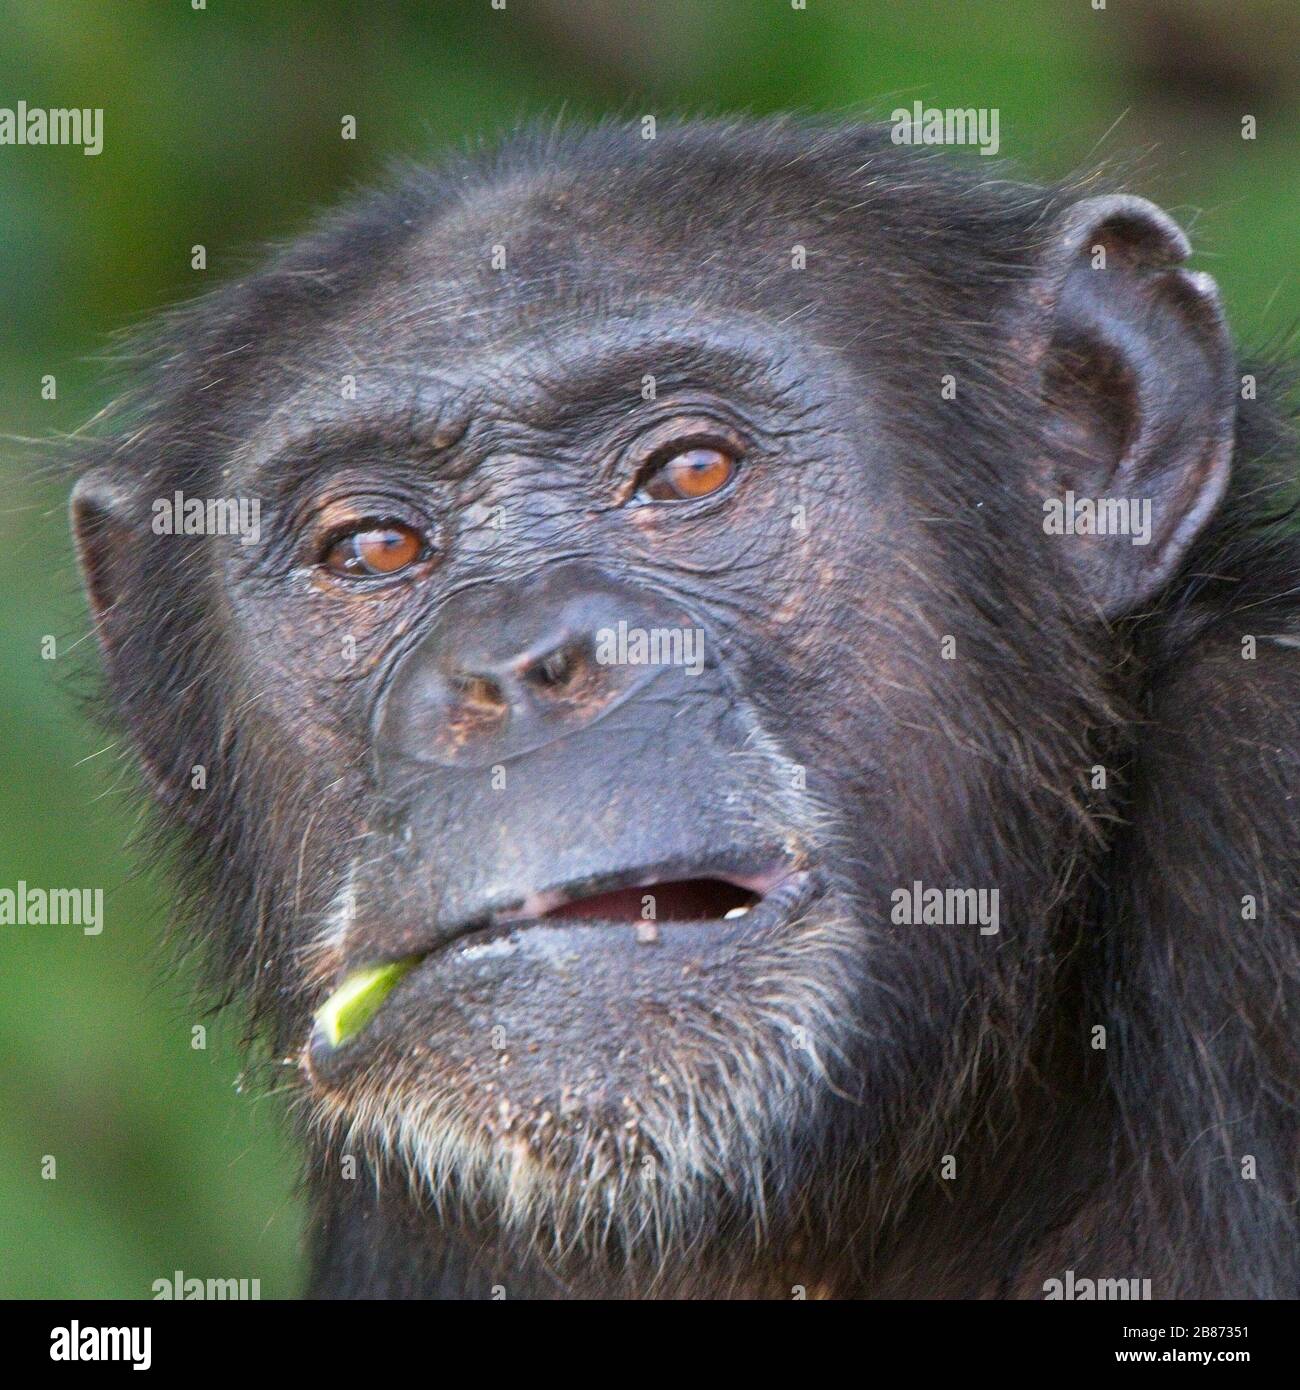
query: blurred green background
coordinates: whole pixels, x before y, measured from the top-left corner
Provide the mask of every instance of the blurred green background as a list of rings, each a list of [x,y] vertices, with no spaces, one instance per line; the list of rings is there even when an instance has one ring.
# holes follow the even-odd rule
[[[191,1049],[191,1027],[205,1019],[185,970],[164,969],[165,888],[135,873],[123,848],[138,810],[117,785],[121,772],[71,698],[91,652],[65,525],[65,489],[25,441],[72,431],[105,402],[108,334],[249,264],[265,239],[289,235],[353,184],[376,178],[393,155],[429,153],[507,128],[530,113],[816,110],[882,118],[899,105],[998,107],[1003,154],[1046,177],[1102,155],[1136,162],[1133,186],[1167,204],[1193,231],[1202,266],[1218,273],[1236,326],[1249,342],[1268,342],[1292,328],[1300,308],[1294,234],[1300,209],[1297,15],[1288,0],[1006,0],[562,0],[370,0],[366,3],[143,0],[0,0],[0,105],[103,107],[105,150],[0,146],[0,776],[0,885],[103,886],[107,928],[96,938],[66,927],[0,927],[0,1296],[145,1296],[166,1275],[259,1278],[264,1298],[298,1289],[302,1215],[275,1097],[238,1095],[238,1018],[211,1026],[206,1050]],[[194,243],[210,252],[205,274],[188,268]],[[1258,139],[1241,139],[1242,116],[1257,117]],[[345,115],[356,116],[357,139],[340,138]],[[45,375],[56,377],[57,399],[41,399]],[[59,655],[44,660],[41,641],[53,634]],[[58,1161],[54,1181],[41,1177],[46,1154]]]

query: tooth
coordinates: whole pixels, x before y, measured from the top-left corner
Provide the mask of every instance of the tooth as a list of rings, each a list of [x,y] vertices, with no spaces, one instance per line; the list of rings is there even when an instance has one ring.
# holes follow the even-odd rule
[[[748,914],[750,910],[749,905],[743,905],[732,908],[724,914],[724,920],[730,920],[738,918]]]
[[[351,972],[336,991],[330,996],[316,1013],[314,1022],[315,1032],[333,1048],[337,1048],[364,1028],[378,1010],[383,1001],[405,974],[418,963],[419,957],[367,966]]]

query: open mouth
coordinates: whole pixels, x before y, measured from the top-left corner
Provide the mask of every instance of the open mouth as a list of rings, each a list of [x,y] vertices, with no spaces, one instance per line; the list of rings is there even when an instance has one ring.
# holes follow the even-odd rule
[[[762,930],[792,918],[813,895],[812,874],[785,865],[753,873],[658,879],[624,875],[622,884],[594,883],[525,895],[516,905],[482,914],[440,931],[440,939],[428,950],[399,959],[374,961],[346,971],[340,983],[315,1015],[309,1051],[330,1053],[354,1039],[365,1029],[403,977],[430,958],[455,949],[467,950],[492,938],[574,924],[635,931],[637,941],[653,945],[662,930],[720,927]]]
[[[653,920],[668,922],[695,922],[733,919],[747,914],[764,896],[756,889],[718,878],[701,877],[621,888],[566,900],[540,914],[541,920],[568,920],[630,922],[647,920],[647,912],[653,912]]]

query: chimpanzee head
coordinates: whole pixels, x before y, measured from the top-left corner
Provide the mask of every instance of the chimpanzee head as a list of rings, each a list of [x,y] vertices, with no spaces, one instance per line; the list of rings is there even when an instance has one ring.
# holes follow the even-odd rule
[[[1233,440],[1233,359],[1210,280],[1180,268],[1190,248],[1168,216],[1141,199],[1027,185],[914,156],[880,130],[775,122],[524,135],[493,156],[416,174],[328,220],[256,274],[174,314],[73,499],[74,523],[115,700],[179,843],[198,934],[297,1073],[323,1165],[356,1151],[389,1183],[411,1176],[433,1222],[472,1221],[562,1254],[655,1268],[679,1287],[723,1252],[796,1259],[897,1208],[964,1131],[1006,1106],[1041,1054],[1111,808],[1091,771],[1124,744],[1123,624],[1159,601],[1226,487]],[[1146,537],[1045,524],[1064,497],[1140,499]]]

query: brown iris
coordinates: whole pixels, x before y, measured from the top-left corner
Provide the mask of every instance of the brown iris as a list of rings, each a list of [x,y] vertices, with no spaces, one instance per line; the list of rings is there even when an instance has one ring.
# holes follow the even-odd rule
[[[332,574],[351,578],[393,575],[411,566],[424,556],[426,549],[425,541],[419,532],[399,522],[367,522],[336,536],[327,549],[323,563]]]
[[[668,458],[657,470],[644,486],[644,494],[655,500],[692,500],[708,496],[719,491],[730,482],[736,471],[736,460],[731,454],[717,447],[706,446],[689,448]]]

